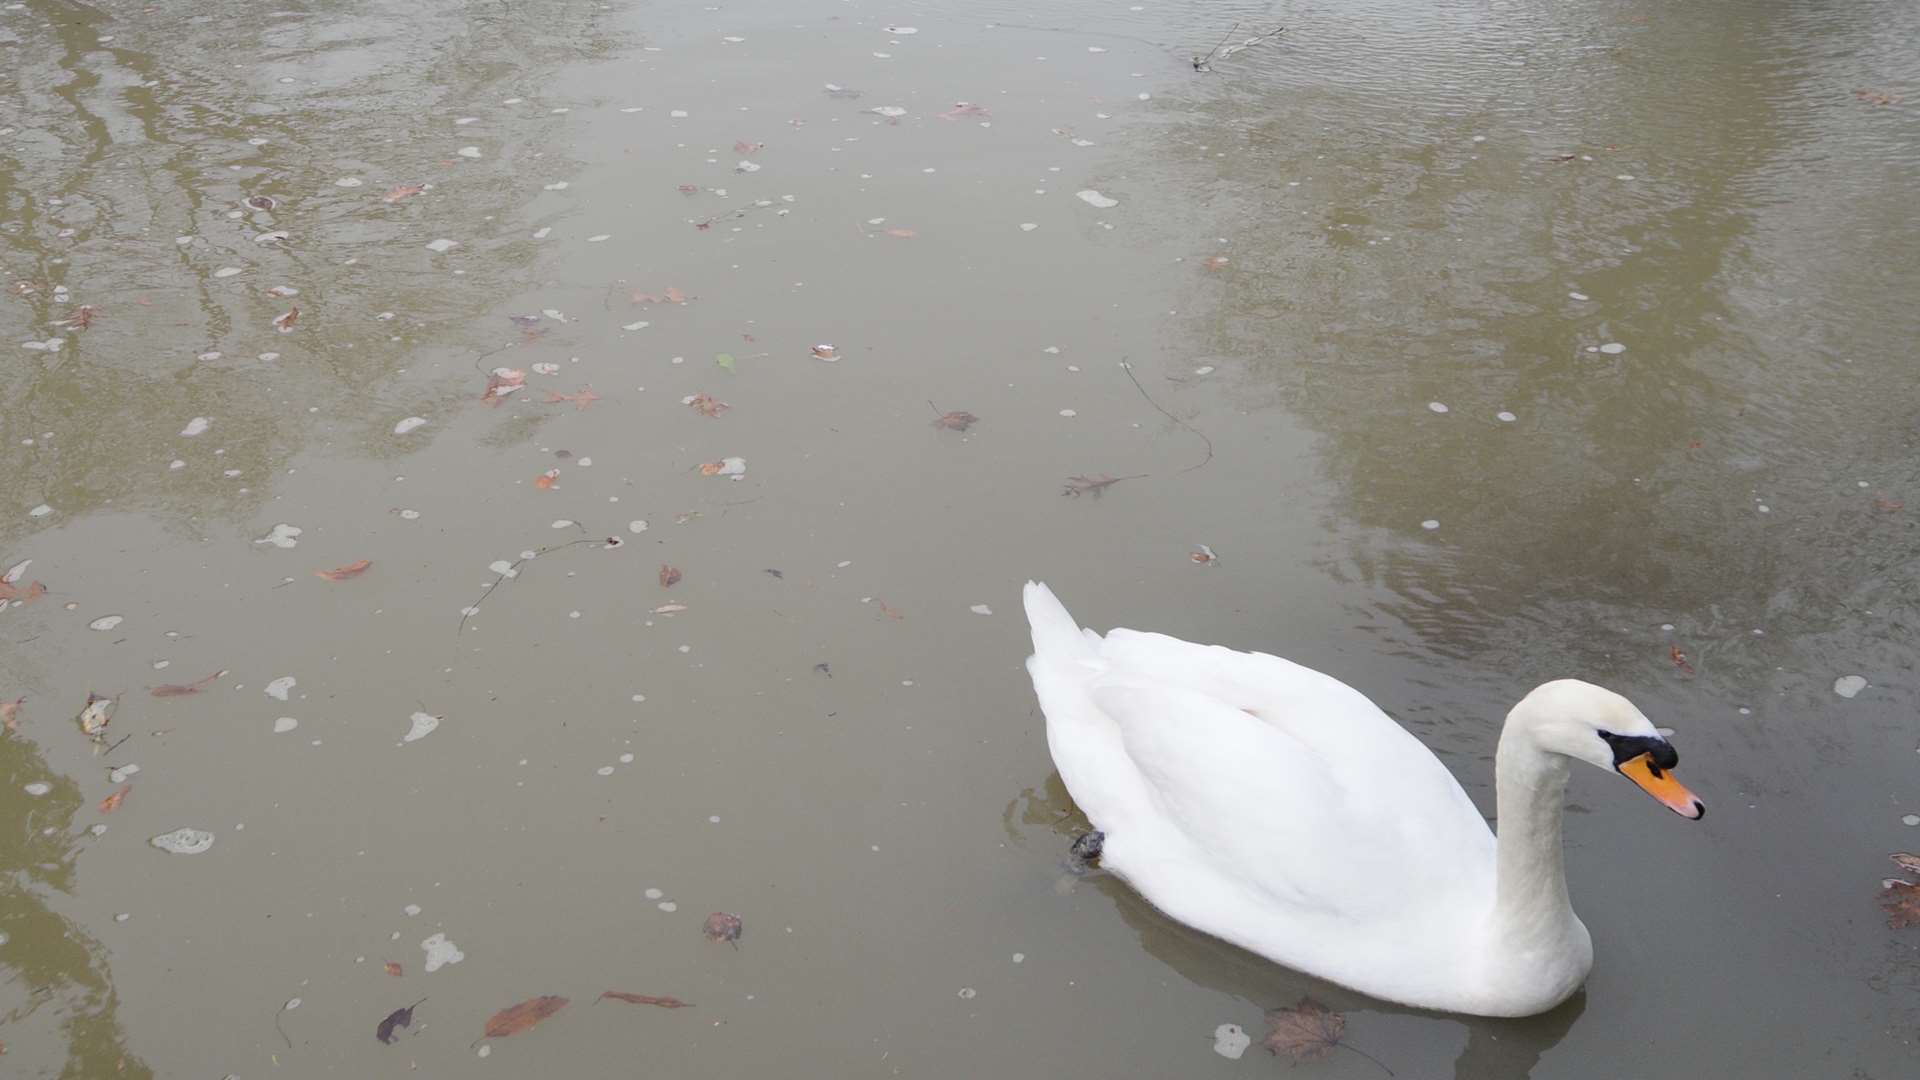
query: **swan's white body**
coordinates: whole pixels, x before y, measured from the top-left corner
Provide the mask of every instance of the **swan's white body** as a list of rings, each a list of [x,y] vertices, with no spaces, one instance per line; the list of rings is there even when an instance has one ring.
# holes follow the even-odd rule
[[[1567,902],[1560,829],[1569,755],[1592,761],[1605,750],[1595,727],[1657,739],[1653,726],[1619,695],[1572,680],[1546,684],[1510,713],[1497,756],[1500,842],[1454,778],[1428,749],[1357,691],[1337,680],[1286,660],[1118,628],[1103,636],[1081,629],[1046,586],[1029,582],[1024,596],[1036,651],[1027,664],[1044,714],[1051,754],[1068,791],[1105,839],[1100,861],[1170,917],[1280,963],[1386,1000],[1440,1010],[1494,1016],[1532,1015],[1558,1005],[1579,987],[1592,967],[1592,939]],[[1565,723],[1568,713],[1605,724]]]

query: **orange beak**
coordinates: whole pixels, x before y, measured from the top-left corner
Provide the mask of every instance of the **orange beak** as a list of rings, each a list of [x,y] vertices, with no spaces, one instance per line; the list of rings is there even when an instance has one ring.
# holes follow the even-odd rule
[[[1691,820],[1696,820],[1704,816],[1705,810],[1704,804],[1672,776],[1670,771],[1663,769],[1653,761],[1651,753],[1642,753],[1617,765],[1616,770],[1674,812]]]

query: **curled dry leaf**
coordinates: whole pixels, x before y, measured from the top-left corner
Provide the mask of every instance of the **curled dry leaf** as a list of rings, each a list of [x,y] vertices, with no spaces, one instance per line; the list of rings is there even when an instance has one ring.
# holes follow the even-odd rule
[[[671,1009],[693,1007],[692,1003],[687,1003],[670,996],[655,996],[617,991],[604,991],[597,1000],[612,999],[638,1005],[648,1005]]]
[[[111,813],[118,809],[125,799],[131,789],[131,784],[123,784],[120,788],[101,799],[97,805],[97,810],[103,814]]]
[[[77,719],[83,733],[97,740],[101,739],[105,729],[111,720],[115,704],[115,698],[98,695],[90,692],[84,707]]]
[[[746,470],[746,464],[743,458],[737,457],[730,457],[717,461],[703,463],[697,468],[702,476],[721,476],[736,477],[744,474]]]
[[[689,406],[702,415],[712,418],[717,417],[722,412],[732,408],[729,404],[719,400],[706,393],[702,392],[683,399],[683,403]]]
[[[942,414],[932,422],[932,426],[943,429],[965,432],[972,424],[978,422],[978,418],[969,412],[956,410]]]
[[[489,373],[486,387],[481,400],[483,404],[492,407],[498,406],[507,396],[522,389],[526,378],[525,371],[500,366]]]
[[[150,692],[153,697],[163,697],[184,696],[198,693],[226,674],[227,670],[223,669],[195,681],[182,684],[165,684],[151,688]]]
[[[67,317],[58,324],[72,330],[81,331],[91,326],[96,310],[92,305],[81,305],[72,310]]]
[[[714,912],[706,918],[702,931],[704,935],[709,941],[737,943],[743,932],[743,923],[739,916],[723,912]]]
[[[395,1010],[381,1021],[376,1030],[376,1038],[384,1044],[390,1045],[398,1041],[397,1029],[410,1027],[413,1011],[427,999],[423,997],[409,1006]]]
[[[535,479],[534,485],[537,490],[550,490],[557,486],[560,470],[556,468],[547,471]]]
[[[1197,544],[1194,551],[1190,555],[1190,559],[1193,563],[1204,566],[1212,566],[1218,562],[1218,557],[1210,546],[1203,544]]]
[[[383,966],[383,969],[387,975],[394,977],[401,977],[405,974],[403,967],[400,963],[392,961],[386,961]]]
[[[1889,928],[1900,929],[1920,924],[1920,886],[1896,880],[1888,883],[1881,894],[1880,903],[1888,915]]]
[[[315,576],[334,582],[344,581],[362,575],[371,565],[371,560],[362,559],[349,564],[328,570],[318,570],[314,572]]]
[[[423,185],[415,184],[399,184],[389,189],[383,197],[383,201],[390,203],[398,202],[410,197],[421,193],[427,188]]]
[[[4,722],[4,730],[11,732],[17,730],[19,722],[19,713],[27,697],[23,695],[11,701],[0,702],[0,722]]]
[[[1889,856],[1892,861],[1904,871],[1920,874],[1920,855],[1901,852],[1903,853],[1894,853]]]
[[[1684,674],[1691,675],[1695,673],[1695,669],[1688,660],[1687,655],[1677,644],[1670,646],[1670,660]]]
[[[484,1037],[499,1038],[521,1033],[555,1014],[569,1002],[568,998],[552,995],[543,995],[519,1003],[499,1011],[487,1020],[484,1029]]]
[[[274,326],[280,333],[290,333],[298,319],[300,312],[298,305],[290,307],[288,311],[277,317],[273,321]]]
[[[1310,997],[1303,997],[1295,1007],[1272,1010],[1265,1015],[1270,1029],[1261,1044],[1275,1055],[1285,1054],[1294,1062],[1307,1062],[1325,1059],[1338,1046],[1345,1027],[1345,1015],[1333,1011]]]
[[[658,577],[659,582],[662,587],[670,587],[682,580],[682,574],[680,570],[667,564],[662,564],[659,570]]]

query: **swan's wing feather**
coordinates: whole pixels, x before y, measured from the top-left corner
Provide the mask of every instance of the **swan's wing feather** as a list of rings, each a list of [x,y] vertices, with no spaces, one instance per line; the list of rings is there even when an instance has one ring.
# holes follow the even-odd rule
[[[1288,733],[1204,692],[1113,674],[1090,687],[1090,700],[1117,726],[1125,752],[1149,790],[1155,810],[1154,824],[1177,832],[1146,846],[1138,866],[1115,866],[1152,896],[1152,851],[1198,853],[1219,872],[1303,915],[1330,913],[1357,920],[1403,912],[1410,884],[1443,885],[1461,872],[1457,852],[1435,847],[1422,817],[1399,804],[1391,775],[1358,789],[1325,756]]]

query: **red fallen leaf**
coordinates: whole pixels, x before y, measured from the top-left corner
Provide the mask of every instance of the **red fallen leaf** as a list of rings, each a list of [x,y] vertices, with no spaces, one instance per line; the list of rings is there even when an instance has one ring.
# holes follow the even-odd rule
[[[111,813],[118,809],[131,789],[131,784],[123,784],[120,788],[100,800],[96,809],[103,814]]]
[[[663,303],[684,304],[693,297],[677,287],[670,287],[663,293],[658,295],[634,290],[631,295],[631,303],[637,304],[646,303],[658,304]]]
[[[886,235],[898,238],[913,238],[918,235],[914,230],[902,228],[889,227],[884,230]]]
[[[970,117],[989,118],[990,114],[987,109],[979,105],[966,102],[957,102],[952,110],[937,115],[941,118],[950,120]]]
[[[510,394],[524,387],[525,371],[501,367],[496,369],[489,374],[485,391],[481,400],[483,404],[489,407],[496,407]]]
[[[0,702],[0,722],[4,722],[5,730],[11,732],[17,730],[19,721],[19,712],[27,698],[23,695],[9,702]]]
[[[659,583],[663,587],[670,587],[682,580],[682,574],[680,570],[667,564],[662,564],[658,574]]]
[[[535,479],[534,485],[537,490],[549,490],[555,487],[561,471],[557,468],[549,470]]]
[[[0,582],[0,603],[14,601],[31,602],[45,595],[47,591],[44,585],[36,580],[22,587],[12,583]]]
[[[1884,889],[1879,902],[1888,915],[1889,928],[1899,929],[1920,924],[1920,886],[1902,881],[1892,881]]]
[[[978,418],[969,412],[961,411],[952,411],[939,416],[932,422],[932,426],[939,428],[964,432],[973,424],[977,422]]]
[[[500,1038],[524,1032],[556,1013],[568,1003],[568,998],[552,995],[544,995],[527,1000],[499,1011],[487,1020],[484,1029],[484,1037]]]
[[[746,155],[750,155],[764,148],[766,143],[760,142],[749,142],[745,140],[737,140],[734,146],[734,152]]]
[[[383,198],[383,202],[394,203],[421,193],[426,189],[424,185],[416,184],[400,184],[390,188]]]
[[[882,600],[876,598],[876,602],[882,614],[886,617],[893,620],[903,620],[905,616],[902,612],[889,606]]]
[[[362,559],[355,562],[329,570],[318,570],[314,571],[315,576],[336,582],[344,581],[358,576],[366,571],[371,565],[371,560]]]
[[[1202,260],[1202,264],[1206,269],[1213,270],[1217,270],[1222,269],[1229,265],[1230,261],[1227,257],[1219,255],[1213,255]]]
[[[226,674],[227,670],[223,669],[195,681],[183,684],[164,684],[150,689],[151,696],[160,697],[185,696],[198,693]]]
[[[678,185],[677,190],[683,194],[690,195],[697,193],[700,189],[697,186],[689,184]]]
[[[60,324],[74,330],[84,330],[88,328],[93,320],[96,309],[90,305],[81,305],[73,310]]]
[[[711,221],[702,221],[694,223],[695,230],[704,231],[708,231],[711,227]]]
[[[687,1003],[671,996],[655,996],[617,991],[604,991],[597,1000],[611,999],[639,1005],[650,1005],[670,1009],[693,1007],[692,1003]]]
[[[684,402],[702,415],[712,418],[731,408],[729,404],[714,398],[709,394],[702,392],[692,396]]]
[[[1876,509],[1889,512],[1903,509],[1904,502],[1884,497],[1875,497],[1872,502]]]
[[[273,320],[274,327],[281,333],[290,333],[301,311],[297,305],[292,307],[286,312]]]
[[[703,934],[708,940],[716,942],[724,941],[736,944],[743,932],[743,922],[738,916],[723,912],[714,912],[707,917],[702,930]]]
[[[599,399],[599,395],[589,387],[585,387],[572,394],[566,394],[550,391],[546,400],[547,404],[562,403],[572,403],[576,405],[578,411],[584,411],[595,401]]]
[[[1677,644],[1670,647],[1670,660],[1684,673],[1690,675],[1695,674],[1695,669],[1688,661],[1686,653],[1684,653]]]
[[[395,977],[401,977],[405,974],[403,968],[400,963],[392,961],[386,961],[384,964],[384,970],[387,975]]]

